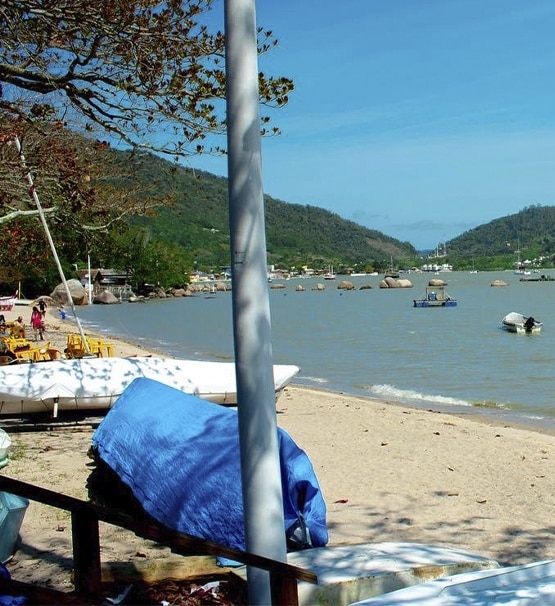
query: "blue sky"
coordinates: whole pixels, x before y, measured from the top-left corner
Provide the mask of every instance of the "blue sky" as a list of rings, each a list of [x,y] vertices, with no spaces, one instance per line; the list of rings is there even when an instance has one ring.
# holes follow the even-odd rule
[[[551,0],[346,0],[265,0],[256,2],[257,24],[273,31],[281,44],[259,62],[262,71],[291,77],[296,83],[288,107],[271,115],[283,134],[279,137],[263,140],[263,177],[265,193],[283,201],[318,206],[426,250],[473,227],[516,212],[532,204],[555,205],[555,2]],[[224,176],[228,173],[225,159],[193,158],[190,165]],[[223,4],[215,10],[223,16]]]

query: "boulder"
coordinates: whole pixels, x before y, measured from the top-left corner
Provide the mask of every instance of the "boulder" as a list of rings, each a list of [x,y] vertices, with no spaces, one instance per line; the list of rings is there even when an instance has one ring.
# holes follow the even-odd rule
[[[71,279],[66,282],[74,305],[84,305],[88,304],[88,299],[86,290],[79,280],[75,279]],[[63,306],[69,303],[65,287],[63,283],[59,283],[50,295],[57,305]]]
[[[448,283],[441,279],[433,278],[435,279],[430,279],[428,283],[429,286],[446,286],[447,284]]]
[[[315,287],[312,290],[324,291],[325,289],[325,285],[322,283],[317,283]]]
[[[295,291],[300,292],[304,292],[305,290],[305,289],[302,285],[298,284],[295,288]]]
[[[340,282],[340,283],[337,287],[338,289],[345,290],[353,290],[354,288],[354,284],[351,282],[347,280],[344,280]]]
[[[491,284],[492,287],[499,287],[508,286],[508,284],[502,280],[494,280]]]
[[[372,285],[368,284],[365,284],[360,286],[359,290],[371,289],[373,288]]]
[[[104,290],[93,297],[93,304],[111,304],[120,303],[120,301],[113,293],[108,290]]]
[[[380,288],[412,288],[413,286],[412,282],[407,279],[398,279],[388,276],[378,284]]]

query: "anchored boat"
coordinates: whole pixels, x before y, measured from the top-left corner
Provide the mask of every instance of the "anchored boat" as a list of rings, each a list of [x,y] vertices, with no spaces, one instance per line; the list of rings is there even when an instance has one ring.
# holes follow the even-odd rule
[[[457,306],[457,300],[452,298],[446,291],[444,286],[440,285],[430,285],[426,288],[424,297],[420,299],[414,299],[413,302],[414,307],[422,308],[433,307],[453,307]]]
[[[531,316],[526,316],[517,312],[510,312],[501,320],[501,327],[509,332],[520,334],[533,334],[541,332],[544,323],[538,321]]]

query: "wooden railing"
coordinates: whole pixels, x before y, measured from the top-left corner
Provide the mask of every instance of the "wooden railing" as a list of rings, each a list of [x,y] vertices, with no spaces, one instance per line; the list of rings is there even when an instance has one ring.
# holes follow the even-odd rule
[[[56,601],[43,603],[84,603],[95,604],[94,600],[102,598],[102,589],[100,554],[99,521],[104,522],[130,530],[140,536],[168,546],[174,552],[181,555],[208,555],[219,556],[240,562],[269,572],[272,597],[272,604],[298,605],[297,580],[317,584],[317,577],[313,572],[279,561],[262,556],[251,554],[183,533],[176,532],[160,524],[137,521],[117,510],[111,509],[2,475],[0,475],[0,490],[70,512],[72,528],[75,594],[65,594],[42,588],[34,588],[32,595],[36,597],[48,594]],[[31,589],[30,585],[9,581],[1,581],[0,587],[12,586],[22,590]]]

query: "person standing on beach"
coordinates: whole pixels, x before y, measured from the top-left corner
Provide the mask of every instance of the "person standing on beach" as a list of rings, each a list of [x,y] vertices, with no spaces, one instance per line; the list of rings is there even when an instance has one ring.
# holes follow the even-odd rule
[[[32,310],[31,319],[31,325],[34,331],[35,341],[37,340],[37,333],[41,341],[44,337],[44,326],[43,315],[39,310],[37,306],[34,306]]]
[[[47,305],[45,301],[41,298],[38,302],[38,305],[41,315],[44,317],[46,313]]]

